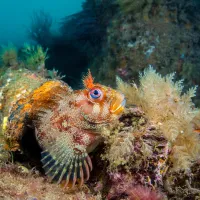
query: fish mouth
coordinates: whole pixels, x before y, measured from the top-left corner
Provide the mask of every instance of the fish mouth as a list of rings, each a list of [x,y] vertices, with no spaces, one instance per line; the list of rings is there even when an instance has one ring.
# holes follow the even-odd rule
[[[120,95],[116,95],[118,96],[113,100],[111,104],[110,111],[113,115],[114,114],[118,115],[122,113],[124,109],[126,104],[126,100],[123,94],[118,94]]]
[[[84,119],[86,121],[90,123],[90,125],[94,125],[95,126],[101,124],[101,125],[105,125],[109,123],[110,121],[110,119],[106,119],[95,121],[92,119],[90,119],[90,117],[82,112],[81,111],[81,115]],[[93,128],[96,129],[96,127]]]

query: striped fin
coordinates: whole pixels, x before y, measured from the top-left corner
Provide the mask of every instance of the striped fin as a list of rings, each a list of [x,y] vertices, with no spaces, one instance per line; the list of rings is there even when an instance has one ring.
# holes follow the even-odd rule
[[[64,187],[74,187],[76,183],[79,183],[79,186],[82,186],[84,182],[88,180],[90,175],[90,171],[92,170],[92,163],[90,158],[86,152],[81,154],[76,154],[64,145],[60,145],[60,147],[57,145],[53,145],[51,149],[50,150],[46,150],[41,153],[42,158],[41,161],[43,165],[44,171],[45,169],[45,174],[49,176],[51,181],[56,182],[59,184],[64,182]]]

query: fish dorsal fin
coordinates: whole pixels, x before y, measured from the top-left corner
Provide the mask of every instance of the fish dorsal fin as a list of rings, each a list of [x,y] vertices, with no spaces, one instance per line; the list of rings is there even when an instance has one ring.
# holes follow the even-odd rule
[[[63,98],[64,96],[69,95],[72,91],[72,89],[65,83],[61,81],[54,80],[52,81],[48,81],[43,84],[38,88],[33,91],[32,95],[30,95],[30,101],[32,104],[32,111],[33,113],[35,109],[37,111],[41,109],[47,109],[51,108],[56,104],[58,104],[59,100]]]
[[[75,150],[73,145],[69,145],[69,135],[65,134],[64,136],[64,134],[58,138],[54,144],[48,147],[41,153],[42,157],[41,161],[43,165],[43,169],[45,170],[45,174],[48,175],[53,182],[62,183],[65,187],[69,187],[73,188],[78,181],[80,187],[83,185],[84,181],[88,180],[90,175],[90,171],[92,170],[92,163],[89,156],[84,147],[81,148],[81,151],[77,151]]]
[[[57,105],[60,99],[71,93],[72,93],[72,89],[65,83],[61,81],[55,80],[53,80],[49,81],[43,82],[41,86],[35,89],[27,96],[18,100],[12,107],[11,111],[10,109],[10,114],[7,118],[6,129],[5,134],[6,140],[9,145],[9,150],[18,150],[20,146],[19,142],[23,136],[23,130],[26,125],[26,122],[29,121],[35,120],[35,119],[41,111],[50,109]],[[12,140],[9,139],[11,138]]]

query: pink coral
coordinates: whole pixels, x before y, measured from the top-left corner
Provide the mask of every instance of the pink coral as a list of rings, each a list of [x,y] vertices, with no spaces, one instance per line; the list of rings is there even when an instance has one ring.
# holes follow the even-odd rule
[[[127,194],[130,200],[163,200],[163,195],[155,191],[154,191],[147,187],[144,187],[139,185],[137,186],[131,187],[126,190],[126,194]]]

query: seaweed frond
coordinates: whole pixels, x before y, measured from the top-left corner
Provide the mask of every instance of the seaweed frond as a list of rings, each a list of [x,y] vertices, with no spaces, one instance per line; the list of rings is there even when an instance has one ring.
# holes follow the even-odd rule
[[[187,169],[194,160],[196,160],[200,152],[199,138],[198,134],[194,132],[192,121],[198,113],[199,111],[195,106],[192,101],[192,97],[195,97],[196,87],[190,88],[187,92],[183,94],[183,80],[174,82],[174,77],[175,73],[170,74],[164,77],[159,74],[150,66],[150,67],[140,74],[140,85],[137,90],[135,85],[130,85],[118,79],[117,83],[118,87],[125,95],[129,104],[133,104],[137,105],[141,107],[148,119],[160,129],[164,136],[171,144],[172,148],[172,152],[171,159],[175,169]]]
[[[112,135],[112,133],[108,130],[104,130],[104,132],[110,132],[107,134],[111,136],[109,137],[107,137],[107,141],[110,145],[110,147],[108,149],[106,154],[102,155],[102,159],[105,159],[109,161],[109,167],[108,167],[110,171],[116,170],[118,166],[122,165],[120,166],[128,165],[128,163],[132,156],[133,146],[134,138],[130,132],[128,132],[125,134],[117,134],[117,133]]]
[[[11,43],[10,42],[7,46],[3,45],[0,47],[2,47],[0,55],[0,59],[4,66],[16,66],[18,63],[17,58],[18,60],[18,52],[16,47]]]
[[[37,46],[31,45],[27,43],[25,43],[23,48],[22,51],[24,54],[24,59],[26,66],[26,68],[33,70],[40,70],[44,68],[45,66],[45,62],[47,58],[48,60],[48,54],[47,56],[48,49],[44,50],[43,50],[42,46],[38,45]]]
[[[52,79],[61,80],[67,76],[65,75],[61,75],[63,74],[59,73],[59,71],[54,68],[51,70],[47,70],[47,77],[50,77]]]
[[[139,101],[138,96],[139,98],[138,93],[138,89],[137,85],[133,83],[134,84],[130,84],[123,82],[123,80],[119,77],[117,75],[116,80],[116,82],[118,90],[123,92],[125,95],[127,99],[127,102],[130,106],[130,104],[134,104],[138,102]]]

